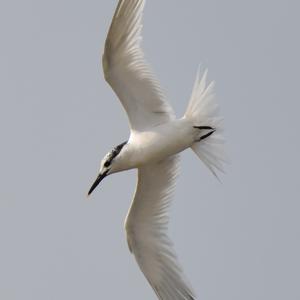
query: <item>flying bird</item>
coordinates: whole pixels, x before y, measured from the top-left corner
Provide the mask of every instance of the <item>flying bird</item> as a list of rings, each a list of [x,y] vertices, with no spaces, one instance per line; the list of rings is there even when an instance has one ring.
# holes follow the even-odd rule
[[[176,176],[178,172],[178,159],[179,153],[188,148],[192,149],[213,174],[223,170],[224,158],[221,119],[218,112],[218,107],[215,102],[214,83],[207,83],[207,71],[198,73],[187,109],[183,117],[177,119],[172,108],[165,98],[159,84],[146,61],[141,46],[142,17],[145,0],[120,0],[113,17],[106,41],[102,60],[105,79],[118,97],[128,116],[130,128],[130,135],[128,141],[121,143],[105,156],[101,163],[98,176],[88,192],[89,196],[102,180],[109,175],[134,168],[138,170],[138,177],[135,195],[125,221],[125,226],[129,248],[143,273],[159,299],[164,300],[174,300],[197,299],[186,279],[175,255],[172,244],[167,235],[168,211],[171,202]]]

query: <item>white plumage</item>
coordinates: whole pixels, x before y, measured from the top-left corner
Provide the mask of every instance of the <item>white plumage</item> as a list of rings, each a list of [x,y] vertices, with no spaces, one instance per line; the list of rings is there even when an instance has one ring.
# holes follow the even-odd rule
[[[105,45],[105,51],[103,57],[103,66],[105,78],[117,95],[126,111],[129,119],[131,129],[141,131],[147,128],[169,121],[174,115],[172,108],[166,101],[158,83],[144,59],[144,55],[140,46],[142,25],[141,23],[142,13],[146,1],[140,1],[128,0],[119,2],[111,24]]]
[[[103,58],[103,66],[105,78],[120,100],[129,118],[131,133],[128,141],[116,147],[102,160],[98,176],[89,193],[93,191],[103,178],[114,173],[134,168],[138,168],[138,182],[133,202],[127,216],[125,224],[127,239],[130,250],[134,255],[141,270],[154,290],[158,298],[162,300],[179,300],[196,299],[194,293],[184,277],[182,270],[178,262],[170,240],[167,235],[168,211],[177,173],[178,159],[178,153],[190,147],[216,176],[217,170],[223,171],[224,156],[221,133],[221,124],[214,98],[214,83],[206,84],[207,70],[201,78],[198,73],[190,102],[183,118],[177,120],[171,107],[164,97],[158,82],[154,77],[148,65],[145,61],[141,46],[142,13],[145,4],[145,0],[120,0],[117,7],[107,36]]]
[[[182,270],[177,261],[176,256],[172,248],[172,243],[166,234],[168,222],[168,211],[177,173],[178,156],[172,156],[159,163],[145,166],[138,169],[138,181],[136,193],[126,221],[126,228],[129,247],[136,259],[142,271],[159,298],[160,299],[194,299],[194,294],[184,279]]]

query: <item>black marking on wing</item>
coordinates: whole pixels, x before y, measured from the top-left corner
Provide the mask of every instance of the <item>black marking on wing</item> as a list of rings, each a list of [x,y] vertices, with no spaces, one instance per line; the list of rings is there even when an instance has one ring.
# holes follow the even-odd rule
[[[214,128],[210,126],[192,126],[195,128],[202,130],[214,130]]]
[[[203,140],[207,138],[215,132],[215,130],[212,130],[212,131],[200,137],[199,141]]]

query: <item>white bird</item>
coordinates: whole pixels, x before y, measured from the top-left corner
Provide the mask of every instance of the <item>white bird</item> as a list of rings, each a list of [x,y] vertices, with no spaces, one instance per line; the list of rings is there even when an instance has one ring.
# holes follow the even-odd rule
[[[207,70],[202,77],[198,73],[190,101],[185,115],[177,120],[171,107],[164,97],[160,87],[144,58],[141,45],[142,16],[145,0],[119,0],[107,37],[103,57],[103,67],[105,78],[119,98],[128,116],[130,127],[130,136],[128,141],[117,146],[102,159],[98,177],[87,194],[90,195],[104,177],[114,173],[134,168],[138,168],[138,182],[134,198],[125,222],[125,226],[129,248],[134,255],[141,270],[154,290],[158,298],[162,300],[173,300],[196,299],[193,291],[187,282],[179,265],[170,240],[167,235],[168,211],[177,173],[178,159],[178,153],[190,147],[208,168],[216,175],[217,170],[223,171],[223,149],[221,131],[221,120],[218,115],[218,110],[214,100],[214,83],[206,84]]]

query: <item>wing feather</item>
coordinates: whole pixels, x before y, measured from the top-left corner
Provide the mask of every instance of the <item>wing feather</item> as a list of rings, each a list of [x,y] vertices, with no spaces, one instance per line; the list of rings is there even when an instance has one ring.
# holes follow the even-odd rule
[[[166,234],[168,222],[168,209],[170,205],[172,193],[174,188],[177,172],[178,160],[178,156],[173,156],[159,163],[148,165],[138,169],[138,183],[134,199],[126,220],[125,225],[129,247],[131,251],[135,256],[137,263],[157,295],[160,300],[190,300],[195,299],[194,293],[184,277],[182,270],[178,262],[174,252],[172,243]]]
[[[130,126],[132,130],[142,131],[146,129],[169,121],[175,117],[171,107],[165,99],[159,84],[144,58],[144,54],[140,45],[142,38],[141,34],[142,26],[142,14],[145,3],[145,0],[119,0],[106,40],[105,48],[102,60],[105,79],[116,93],[128,115]]]

